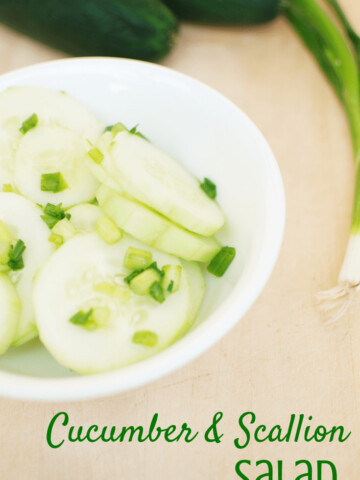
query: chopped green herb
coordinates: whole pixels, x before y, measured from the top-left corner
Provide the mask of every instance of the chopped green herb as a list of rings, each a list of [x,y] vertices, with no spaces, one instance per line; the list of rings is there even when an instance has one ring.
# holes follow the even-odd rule
[[[216,186],[212,181],[205,177],[203,183],[200,184],[200,187],[205,193],[209,198],[214,199],[216,198],[217,192]]]
[[[64,238],[61,235],[52,233],[49,237],[48,240],[49,242],[54,243],[57,247],[61,246],[64,242]]]
[[[87,203],[98,206],[99,204],[99,203],[96,197],[95,197]]]
[[[68,320],[75,325],[77,325],[87,329],[88,330],[94,330],[97,326],[92,316],[93,314],[93,309],[91,309],[86,312],[85,312],[81,310],[74,315]]]
[[[104,157],[104,155],[97,147],[93,147],[92,149],[88,151],[88,154],[93,161],[98,164],[99,164],[103,161]]]
[[[142,270],[134,270],[134,271],[129,274],[129,275],[124,278],[124,282],[128,284],[130,284],[131,280],[144,271]]]
[[[165,290],[170,293],[174,293],[179,290],[181,280],[182,266],[180,265],[165,265],[162,269],[164,275],[162,279],[161,283],[164,289]]]
[[[61,173],[62,172],[53,172],[55,173],[43,174],[41,176],[41,182],[40,187],[42,192],[43,191],[57,193],[61,192],[67,189],[69,187],[68,186]]]
[[[159,281],[155,281],[151,286],[149,292],[152,298],[154,298],[157,302],[162,303],[165,301],[165,296],[164,291]]]
[[[151,287],[154,283],[159,282],[160,278],[159,274],[153,269],[145,269],[140,273],[133,278],[130,282],[130,288],[135,294],[140,295],[145,295],[149,293]]]
[[[23,121],[22,125],[19,129],[19,130],[22,134],[26,134],[28,131],[37,126],[38,122],[38,116],[34,113],[24,121]]]
[[[62,204],[54,205],[50,203],[46,203],[48,204],[43,208],[45,214],[41,216],[42,220],[47,224],[50,229],[52,229],[56,224],[57,223],[64,218],[68,218],[66,219],[70,220],[71,216],[69,213],[65,213],[65,212],[62,208]]]
[[[165,276],[164,275],[164,272],[158,268],[157,263],[158,262],[154,262],[150,264],[146,269],[152,269],[156,271],[160,276],[161,277]]]
[[[158,337],[156,333],[151,331],[145,330],[141,331],[138,331],[134,333],[132,340],[133,343],[149,347],[155,347],[158,342]]]
[[[139,125],[138,123],[137,125],[130,129],[128,133],[136,135],[143,139],[148,141],[147,137],[146,137],[139,131],[137,129]]]
[[[226,246],[221,248],[221,249],[215,256],[211,261],[207,268],[209,272],[218,277],[222,277],[232,262],[234,258],[236,253],[235,248]]]
[[[96,225],[96,229],[99,234],[105,242],[111,245],[116,243],[121,240],[122,236],[122,232],[114,222],[108,217],[103,217],[98,220]]]
[[[129,247],[126,252],[124,259],[124,264],[125,268],[132,270],[136,270],[145,268],[149,266],[152,262],[152,253],[148,251],[131,247]]]
[[[12,192],[14,191],[12,185],[10,184],[4,184],[3,187],[3,192],[8,192],[6,193]]]
[[[128,131],[128,129],[120,122],[113,125],[110,125],[105,128],[105,132],[106,132],[110,131],[114,138],[119,132],[124,131]]]
[[[11,245],[10,247],[9,256],[8,266],[9,266],[11,270],[20,270],[24,268],[23,254],[26,247],[25,246],[24,242],[20,239],[16,242],[15,246]]]

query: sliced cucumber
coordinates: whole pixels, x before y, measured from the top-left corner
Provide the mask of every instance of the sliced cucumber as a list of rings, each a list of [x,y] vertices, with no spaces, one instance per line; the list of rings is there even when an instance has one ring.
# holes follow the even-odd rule
[[[39,267],[42,266],[54,249],[49,241],[48,243],[49,229],[40,217],[43,213],[41,208],[37,206],[29,200],[15,193],[0,193],[0,218],[4,223],[14,239],[20,239],[24,241],[26,247],[23,257],[25,267],[21,270],[9,272],[9,275],[13,282],[19,295],[22,304],[20,318],[13,340],[12,344],[17,346],[36,336],[37,333],[32,303],[32,295],[33,279],[36,274]]]
[[[102,165],[127,193],[141,202],[151,207],[178,224],[189,230],[202,235],[211,236],[223,226],[225,220],[222,212],[217,203],[206,195],[200,187],[199,181],[185,170],[181,165],[168,155],[157,148],[151,143],[137,135],[132,134],[126,131],[119,132],[110,146],[110,155],[105,155]]]
[[[114,369],[143,359],[166,347],[187,321],[189,305],[189,285],[186,274],[183,273],[179,290],[168,297],[164,303],[159,304],[149,296],[140,296],[133,293],[124,281],[129,271],[123,267],[124,257],[129,247],[144,249],[144,245],[126,235],[118,244],[108,245],[94,232],[75,236],[58,249],[52,256],[36,277],[34,292],[34,302],[40,337],[44,344],[61,364],[79,373],[94,373]],[[97,312],[97,317],[105,318],[103,325],[94,328],[94,322],[90,325],[92,329],[85,328],[80,324],[91,309]],[[179,264],[179,260],[169,255],[150,249],[160,269],[165,264]],[[127,291],[128,295],[107,295],[108,288],[99,288],[99,285],[117,285]],[[131,341],[137,331],[136,341],[151,336],[151,344],[157,338],[156,346],[148,346]]]
[[[96,225],[99,219],[105,215],[98,206],[87,203],[81,203],[67,210],[66,214],[67,213],[71,215],[70,220],[74,227],[78,233],[83,233],[92,232],[96,230]]]
[[[95,116],[92,112],[67,93],[41,87],[29,86],[27,87],[15,87],[9,88],[0,94],[0,127],[5,128],[10,133],[21,136],[19,130],[23,121],[30,117],[32,114],[36,113],[39,120],[39,125],[58,126],[70,129],[95,142],[101,134],[103,130],[103,124]]]
[[[21,303],[16,290],[9,277],[4,274],[0,274],[0,354],[3,354],[9,347],[13,340],[18,323],[20,314]]]
[[[161,251],[175,255],[187,260],[193,260],[203,262],[209,262],[220,249],[219,243],[214,239],[201,236],[188,231],[174,224],[159,214],[136,201],[121,195],[102,185],[97,192],[96,195],[100,206],[105,213],[114,220],[116,224],[126,232],[147,244]]]
[[[80,134],[61,127],[40,126],[30,130],[21,140],[15,158],[14,180],[17,187],[21,193],[35,202],[42,204],[50,203],[55,204],[62,203],[64,207],[70,206],[85,201],[91,200],[94,196],[98,183],[85,165],[85,159],[87,155],[86,145]],[[41,188],[43,175],[51,174],[59,172],[67,185],[59,191],[42,191]]]
[[[71,129],[85,138],[96,141],[103,130],[103,124],[83,105],[66,93],[39,87],[12,87],[0,94],[0,191],[5,183],[13,185],[14,156],[19,142],[23,135],[19,130],[24,120],[36,113],[39,119],[39,125],[58,126]]]

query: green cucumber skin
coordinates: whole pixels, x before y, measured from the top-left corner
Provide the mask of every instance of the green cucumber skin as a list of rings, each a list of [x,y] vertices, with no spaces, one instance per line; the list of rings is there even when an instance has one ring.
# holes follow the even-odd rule
[[[192,22],[219,24],[254,24],[267,22],[275,18],[279,12],[281,0],[163,0],[165,4],[174,11],[179,18]]]
[[[170,10],[158,0],[4,0],[0,0],[0,21],[5,24],[48,45],[76,56],[108,56],[133,58],[150,61],[155,61],[166,55],[174,43],[178,29],[178,22]]]

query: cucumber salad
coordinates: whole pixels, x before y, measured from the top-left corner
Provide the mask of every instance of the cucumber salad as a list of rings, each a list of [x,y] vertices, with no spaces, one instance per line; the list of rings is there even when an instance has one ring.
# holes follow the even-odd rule
[[[85,107],[66,93],[39,87],[13,87],[0,94],[0,354],[5,353],[8,348],[22,345],[39,335],[41,342],[60,364],[80,374],[96,373],[118,368],[139,361],[160,351],[182,337],[194,323],[205,293],[204,272],[220,277],[224,274],[235,256],[235,248],[220,245],[213,235],[225,224],[225,217],[216,201],[216,185],[206,177],[201,183],[172,158],[153,144],[135,128],[126,128],[122,123],[106,126]]]

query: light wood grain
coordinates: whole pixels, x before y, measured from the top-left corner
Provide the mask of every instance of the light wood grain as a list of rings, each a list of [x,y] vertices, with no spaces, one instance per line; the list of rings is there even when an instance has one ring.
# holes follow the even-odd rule
[[[305,458],[310,460],[325,459],[334,460],[341,480],[358,480],[360,469],[360,352],[360,300],[354,304],[344,319],[333,328],[326,327],[314,307],[314,296],[317,291],[334,285],[346,245],[350,220],[353,183],[353,169],[350,140],[344,115],[333,93],[312,59],[285,21],[280,19],[271,24],[257,28],[229,29],[186,25],[182,27],[179,44],[164,64],[197,78],[217,89],[242,108],[258,125],[272,146],[282,171],[287,197],[287,220],[283,247],[273,274],[261,296],[248,314],[222,341],[198,359],[170,376],[133,392],[101,400],[78,403],[41,404],[0,399],[0,477],[7,480],[107,479],[144,480],[159,479],[186,480],[235,478],[234,465],[238,459],[283,459],[287,461],[286,480],[295,478],[294,460]],[[222,424],[223,442],[219,445],[208,444],[200,440],[189,445],[160,442],[152,444],[73,444],[52,451],[46,444],[45,432],[52,415],[61,410],[67,410],[73,424],[128,425],[147,424],[157,411],[161,425],[189,423],[195,429],[203,430],[210,424],[213,414],[220,409],[225,413]],[[265,424],[287,423],[291,412],[313,415],[315,423],[328,425],[341,424],[354,433],[345,444],[252,444],[243,452],[237,451],[232,441],[238,434],[237,417],[246,410],[253,410]],[[65,56],[4,28],[0,27],[0,72],[23,66]],[[356,0],[343,1],[355,24],[360,28],[360,3]]]

